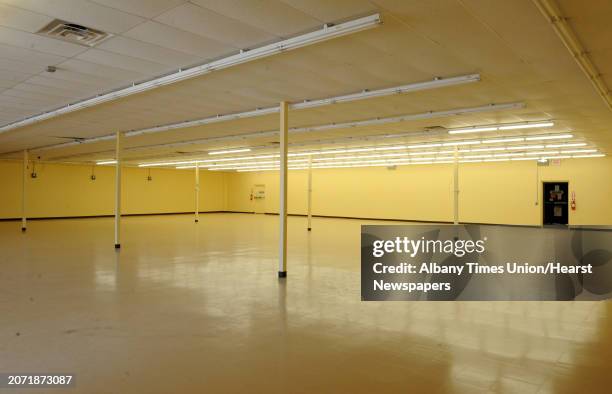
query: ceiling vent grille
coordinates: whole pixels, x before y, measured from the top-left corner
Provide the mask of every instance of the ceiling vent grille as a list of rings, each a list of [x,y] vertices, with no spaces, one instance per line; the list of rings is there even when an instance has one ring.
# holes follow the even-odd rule
[[[38,34],[73,43],[85,46],[92,47],[112,36],[112,34],[91,28],[57,19],[56,19],[37,32]]]

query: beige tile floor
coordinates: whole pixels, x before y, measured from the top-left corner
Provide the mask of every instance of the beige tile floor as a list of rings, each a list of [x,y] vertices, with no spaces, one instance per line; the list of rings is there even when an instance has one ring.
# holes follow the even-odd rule
[[[20,234],[18,222],[0,222],[0,372],[69,372],[77,374],[77,385],[69,393],[467,393],[489,392],[512,393],[609,393],[612,389],[612,302],[386,302],[360,302],[359,282],[359,220],[314,219],[312,234],[305,231],[305,218],[289,218],[289,275],[285,282],[277,280],[277,216],[238,214],[206,214],[196,226],[188,215],[125,218],[123,248],[118,254],[113,248],[113,219],[90,219],[31,221],[27,234]],[[34,393],[65,391],[38,389]]]

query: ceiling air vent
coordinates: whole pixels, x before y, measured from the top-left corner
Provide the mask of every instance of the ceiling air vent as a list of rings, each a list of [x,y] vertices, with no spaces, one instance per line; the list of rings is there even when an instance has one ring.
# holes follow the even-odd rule
[[[37,32],[38,34],[85,46],[92,47],[112,36],[112,34],[91,28],[57,19],[56,19]]]

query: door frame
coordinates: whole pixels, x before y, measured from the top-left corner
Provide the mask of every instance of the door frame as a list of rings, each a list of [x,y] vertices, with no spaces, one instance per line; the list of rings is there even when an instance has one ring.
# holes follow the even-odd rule
[[[252,210],[254,214],[265,214],[266,212],[266,196],[265,198],[266,192],[266,184],[258,183],[257,184],[253,184],[252,189],[252,194],[253,198],[252,203]],[[258,202],[258,200],[256,197],[256,191],[258,188],[263,189],[264,193],[264,198],[262,199],[263,201]],[[261,211],[257,211],[258,204],[261,204]]]
[[[540,185],[539,191],[541,206],[539,210],[540,218],[540,226],[543,227],[544,225],[544,183],[567,183],[568,187],[568,194],[567,198],[568,202],[567,206],[568,208],[568,221],[567,226],[570,227],[570,222],[571,210],[570,208],[571,184],[569,180],[557,179],[551,180],[541,180]]]

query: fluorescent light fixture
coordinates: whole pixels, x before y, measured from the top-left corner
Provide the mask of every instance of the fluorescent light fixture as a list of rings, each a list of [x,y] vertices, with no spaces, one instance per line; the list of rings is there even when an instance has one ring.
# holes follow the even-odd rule
[[[16,128],[21,127],[65,114],[121,98],[210,73],[274,55],[346,35],[374,27],[382,23],[379,13],[333,25],[326,24],[321,29],[260,47],[248,50],[242,50],[238,53],[209,63],[189,68],[161,77],[137,84],[133,84],[129,87],[103,94],[44,113],[27,118],[23,120],[11,123],[0,128],[0,133]]]
[[[563,150],[559,153],[565,154],[582,153],[594,153],[598,151],[595,149],[579,149],[577,150]]]
[[[525,141],[525,138],[521,137],[512,137],[508,138],[504,138],[488,139],[480,141],[484,144],[502,143],[513,142],[520,142]]]
[[[454,142],[448,142],[441,144],[444,146],[457,146],[472,145],[476,145],[481,144],[481,141],[456,141]]]
[[[553,155],[561,153],[558,151],[536,151],[534,152],[527,152],[524,154],[529,155]]]
[[[385,118],[377,118],[340,123],[333,123],[313,126],[289,128],[289,133],[301,133],[353,127],[371,126],[409,121],[487,112],[522,108],[526,105],[520,101],[513,103],[491,104],[485,106],[461,108],[446,110],[403,115]],[[124,133],[125,138],[145,134],[196,126],[207,124],[270,114],[278,112],[278,106],[231,114],[214,116],[202,119],[128,131]],[[278,131],[273,130],[205,138],[169,143],[157,144],[127,148],[131,150],[149,149],[153,147],[175,147],[194,144],[236,140],[243,141],[247,138],[269,137],[278,135]],[[38,151],[55,149],[115,139],[114,133],[104,136],[45,146],[34,149]],[[392,136],[399,136],[398,134],[369,136],[371,138],[388,138]]]
[[[117,164],[117,161],[115,160],[109,160],[105,161],[100,161],[96,162],[96,165],[106,165]]]
[[[311,168],[320,169],[349,168],[372,167],[382,167],[412,165],[441,164],[454,164],[453,157],[439,157],[437,158],[424,158],[402,159],[378,160],[354,160],[339,162],[328,162],[313,164]],[[505,154],[512,157],[497,158],[490,155],[460,157],[459,163],[503,162],[516,161],[545,161],[551,159],[576,158],[581,158],[602,157],[606,155],[602,154],[597,154],[566,156],[561,156],[555,155],[544,157],[525,157],[520,153]],[[255,172],[256,171],[278,171],[279,165],[260,165],[256,164],[238,166],[234,165],[223,167],[209,168],[209,170],[222,171]],[[304,165],[289,165],[289,170],[301,170],[309,168]]]
[[[428,81],[381,89],[371,91],[367,90],[357,93],[320,100],[314,100],[295,103],[290,105],[290,109],[298,109],[311,108],[331,104],[348,102],[358,100],[386,96],[436,88],[480,81],[480,74],[470,74],[456,77],[444,78],[438,78]]]
[[[498,151],[503,151],[507,149],[506,147],[488,147],[486,148],[466,149],[457,151],[460,153],[479,152]]]
[[[548,135],[534,136],[526,137],[525,140],[528,141],[543,140],[564,139],[573,138],[573,134],[563,134],[559,135]]]
[[[431,148],[434,147],[439,147],[443,145],[440,143],[423,143],[425,144],[408,145],[407,148],[410,149]]]
[[[605,157],[605,154],[591,154],[587,155],[573,155],[572,158],[590,158]]]
[[[226,154],[239,153],[248,152],[252,150],[249,148],[245,148],[243,149],[235,149],[218,151],[214,151],[208,152],[208,155],[215,155]]]
[[[494,131],[498,130],[498,127],[471,127],[473,128],[453,129],[449,130],[448,133],[451,134],[457,134],[470,133],[479,132]]]
[[[523,145],[521,146],[516,146],[506,147],[507,150],[519,150],[538,149],[544,149],[544,146],[542,145]]]
[[[494,154],[493,157],[513,157],[524,156],[524,154],[522,153],[503,153],[501,154]]]
[[[556,144],[552,144],[546,145],[546,148],[557,148],[572,147],[576,147],[585,146],[588,144],[583,142],[581,143],[574,143]]]
[[[537,123],[518,124],[514,125],[507,125],[505,126],[503,125],[499,127],[499,130],[508,130],[517,129],[538,128],[550,127],[555,126],[553,122],[541,122]]]
[[[501,130],[521,129],[532,128],[552,127],[555,124],[552,122],[537,122],[535,123],[507,124],[503,124],[483,126],[477,126],[454,129],[451,129],[447,132],[450,134],[459,134],[466,133],[483,132]]]

